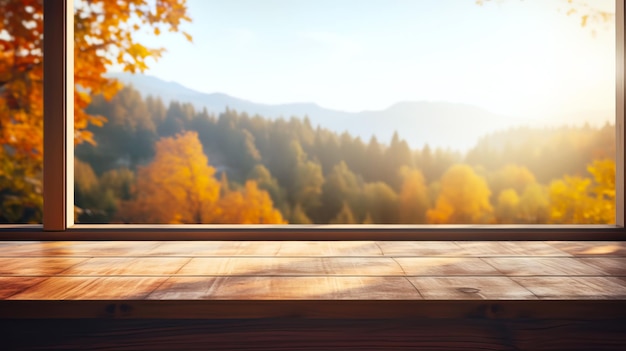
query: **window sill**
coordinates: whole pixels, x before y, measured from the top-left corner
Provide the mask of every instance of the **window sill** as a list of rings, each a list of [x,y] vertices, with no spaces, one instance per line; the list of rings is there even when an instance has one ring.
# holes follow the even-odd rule
[[[364,240],[420,240],[437,241],[526,240],[543,241],[547,240],[560,241],[568,240],[581,241],[591,240],[608,241],[620,241],[625,239],[624,227],[615,225],[357,225],[190,225],[130,225],[122,224],[88,225],[83,224],[75,225],[64,231],[44,231],[41,225],[0,225],[0,240],[55,240],[59,241],[86,240],[160,240],[164,241],[179,240],[317,240],[343,241]]]
[[[534,241],[254,241],[81,241],[49,242],[0,241],[0,318],[272,318],[297,316],[304,318],[512,318],[525,317],[548,318],[626,318],[626,242]]]

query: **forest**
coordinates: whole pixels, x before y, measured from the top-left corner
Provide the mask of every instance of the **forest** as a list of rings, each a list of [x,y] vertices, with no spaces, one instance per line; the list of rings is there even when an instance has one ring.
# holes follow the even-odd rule
[[[175,100],[166,104],[158,96],[147,96],[106,76],[113,63],[125,72],[141,73],[164,54],[165,48],[143,43],[132,35],[141,28],[154,38],[166,32],[191,42],[194,38],[181,26],[192,21],[185,0],[134,1],[122,2],[97,0],[74,2],[74,84],[73,103],[75,154],[75,217],[77,223],[259,223],[290,224],[325,223],[366,224],[514,223],[531,224],[556,223],[615,223],[615,125],[542,128],[520,127],[485,135],[467,153],[431,147],[412,148],[397,132],[390,140],[362,139],[347,132],[339,133],[312,124],[306,115],[272,119],[228,109],[215,114]],[[0,143],[0,223],[41,223],[43,210],[43,0],[0,0]],[[595,9],[580,9],[581,28],[588,22],[608,23],[615,16]],[[410,139],[410,145],[421,145],[421,141]]]
[[[103,116],[109,121],[101,126],[92,125],[87,128],[95,142],[77,145],[75,156],[75,192],[76,218],[78,223],[187,223],[256,224],[509,224],[615,223],[615,125],[548,128],[518,127],[484,136],[466,153],[425,146],[414,150],[397,133],[388,141],[372,138],[365,141],[346,132],[339,134],[311,124],[307,116],[271,119],[227,109],[217,115],[195,109],[191,104],[172,100],[167,107],[159,97],[143,96],[131,86],[126,86],[111,99],[95,95],[86,110],[89,115]]]

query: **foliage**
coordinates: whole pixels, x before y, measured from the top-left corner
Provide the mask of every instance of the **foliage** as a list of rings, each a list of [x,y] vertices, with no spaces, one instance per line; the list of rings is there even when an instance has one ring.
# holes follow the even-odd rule
[[[41,182],[43,150],[43,0],[0,0],[0,114],[0,159],[11,164],[10,172],[5,166],[0,177],[0,219],[13,221],[41,221]],[[74,78],[75,82],[74,105],[75,130],[74,137],[77,144],[83,142],[94,143],[93,132],[88,129],[89,125],[101,126],[106,120],[103,116],[89,113],[85,109],[91,102],[91,96],[100,94],[109,100],[122,87],[116,81],[105,76],[107,69],[115,64],[130,72],[141,72],[145,70],[150,59],[158,59],[165,49],[146,47],[135,40],[133,35],[139,30],[146,30],[158,35],[163,29],[178,32],[183,21],[190,21],[184,0],[133,0],[123,1],[91,0],[74,2]],[[183,32],[190,41],[190,36]]]
[[[258,189],[268,193],[274,208],[292,224],[327,223],[343,221],[358,223],[573,223],[573,217],[555,218],[550,214],[559,203],[550,199],[549,184],[568,175],[586,177],[595,174],[598,179],[583,190],[591,197],[614,198],[614,172],[610,168],[610,161],[593,162],[615,156],[614,126],[540,129],[518,128],[499,132],[485,137],[465,156],[453,151],[438,149],[433,150],[426,144],[422,149],[410,150],[410,156],[389,161],[391,145],[404,150],[405,141],[394,135],[389,146],[372,137],[367,144],[345,132],[339,135],[296,118],[271,120],[227,109],[217,117],[204,110],[198,112],[189,104],[174,101],[166,107],[158,98],[150,97],[141,100],[130,86],[109,101],[94,96],[93,108],[111,114],[105,128],[92,128],[98,146],[80,145],[77,152],[79,159],[90,164],[99,180],[98,196],[107,199],[103,183],[117,171],[121,172],[118,186],[111,184],[115,207],[125,201],[137,201],[139,191],[130,192],[130,185],[135,183],[133,174],[144,165],[154,161],[156,140],[175,137],[174,131],[193,131],[197,133],[203,153],[210,156],[215,178],[219,178],[220,201],[228,196],[230,203],[243,203],[247,181],[254,181]],[[471,179],[475,175],[491,194],[484,200],[486,190],[471,184],[459,186],[446,185],[446,174],[464,161],[472,165]],[[94,213],[106,212],[106,203],[86,205],[77,199],[77,205]],[[470,208],[472,200],[482,204],[477,216],[463,215],[463,208]],[[231,213],[229,218],[214,221],[243,221],[242,216]],[[596,221],[608,222],[613,217],[596,214]],[[247,146],[240,149],[232,140],[247,140]],[[146,219],[127,217],[126,222],[141,222]],[[603,201],[600,211],[613,212]],[[134,158],[141,149],[153,151]],[[81,221],[97,220],[82,214]],[[399,181],[398,190],[392,185]],[[142,140],[141,135],[152,136]]]
[[[234,223],[251,224],[284,223],[281,213],[274,209],[270,196],[266,191],[259,189],[256,182],[252,180],[246,182],[245,188],[241,191],[225,191],[222,197],[220,190],[220,182],[214,177],[216,169],[209,165],[196,132],[188,132],[172,137],[164,137],[157,142],[154,161],[145,167],[139,167],[137,180],[132,200],[122,202],[117,217],[121,222],[174,224],[179,223]]]
[[[427,219],[429,223],[439,224],[444,223],[462,224],[481,223],[491,223],[493,210],[491,205],[489,199],[491,193],[485,180],[481,177],[468,165],[460,164],[451,167],[443,176],[441,180],[441,188],[434,209],[428,210],[427,215]]]
[[[424,177],[420,171],[416,169],[411,169],[406,167],[400,172],[403,180],[402,188],[399,194],[399,209],[400,223],[422,224],[426,222],[426,211],[428,210],[430,203],[427,188]]]
[[[549,188],[550,202],[550,221],[554,223],[573,223],[586,224],[615,223],[615,163],[611,160],[597,160],[587,167],[594,179],[578,176],[566,176],[551,183]]]

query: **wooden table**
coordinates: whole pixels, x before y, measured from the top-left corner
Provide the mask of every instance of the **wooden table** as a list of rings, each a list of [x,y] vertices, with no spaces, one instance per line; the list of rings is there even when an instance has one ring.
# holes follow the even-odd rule
[[[249,350],[300,349],[320,350],[331,349],[477,349],[626,349],[626,242],[460,241],[453,242],[411,241],[139,241],[9,242],[0,242],[0,334],[9,349],[59,348],[64,349],[106,348],[123,349],[208,349],[244,349]]]

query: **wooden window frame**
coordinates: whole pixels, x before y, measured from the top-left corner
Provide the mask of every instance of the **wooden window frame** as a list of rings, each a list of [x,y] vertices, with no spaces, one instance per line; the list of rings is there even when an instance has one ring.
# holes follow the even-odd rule
[[[44,162],[44,206],[42,226],[13,225],[0,227],[0,239],[27,240],[624,240],[624,101],[624,0],[616,0],[616,221],[615,225],[374,225],[287,225],[281,226],[251,225],[79,225],[74,223],[74,174],[73,170],[74,146],[73,96],[74,92],[73,69],[73,4],[71,0],[44,0],[44,7]]]

